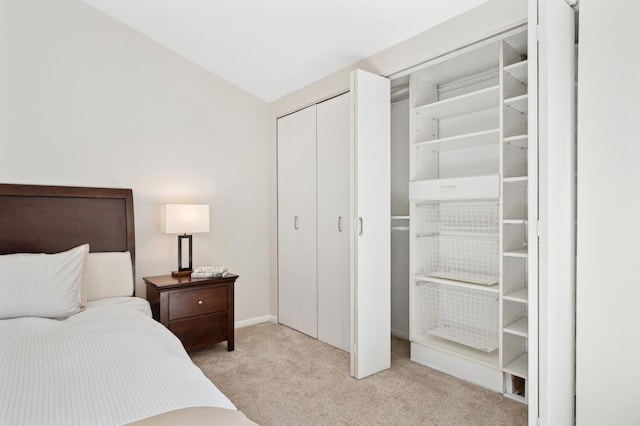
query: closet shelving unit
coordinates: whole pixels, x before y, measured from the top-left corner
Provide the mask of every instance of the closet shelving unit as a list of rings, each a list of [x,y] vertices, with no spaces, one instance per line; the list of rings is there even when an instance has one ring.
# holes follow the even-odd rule
[[[493,43],[470,52],[468,56],[458,56],[410,75],[411,136],[410,149],[411,283],[410,294],[411,336],[412,344],[436,349],[441,353],[451,354],[490,369],[499,369],[498,347],[499,343],[499,165],[500,125],[499,44]],[[412,349],[412,357],[420,363],[420,359]]]
[[[412,359],[525,401],[519,380],[527,379],[528,299],[527,213],[528,181],[527,88],[526,31],[520,30],[433,62],[409,76],[410,124],[410,308]]]
[[[528,328],[529,291],[527,279],[528,275],[528,173],[528,71],[526,31],[502,41],[501,52],[502,71],[501,76],[501,120],[501,156],[500,160],[502,183],[502,207],[501,211],[502,231],[502,249],[501,268],[502,282],[500,287],[501,321],[502,334],[501,367],[505,374],[505,394],[526,402],[526,380],[528,376]]]

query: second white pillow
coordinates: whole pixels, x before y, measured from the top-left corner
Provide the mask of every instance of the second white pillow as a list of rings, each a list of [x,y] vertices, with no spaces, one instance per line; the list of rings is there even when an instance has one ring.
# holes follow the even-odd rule
[[[110,297],[129,296],[133,296],[134,292],[133,272],[130,253],[128,252],[105,252],[89,253],[87,259],[85,283],[86,301],[90,301],[102,299]]]

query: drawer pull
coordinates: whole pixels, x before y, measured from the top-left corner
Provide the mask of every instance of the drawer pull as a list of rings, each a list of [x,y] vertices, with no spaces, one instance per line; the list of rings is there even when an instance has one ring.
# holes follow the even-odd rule
[[[201,305],[204,303],[202,300],[198,300],[198,304]]]

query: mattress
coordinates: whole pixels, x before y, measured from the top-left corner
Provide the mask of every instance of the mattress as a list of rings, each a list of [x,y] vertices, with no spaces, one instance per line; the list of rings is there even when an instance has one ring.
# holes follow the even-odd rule
[[[230,400],[216,388],[192,362],[178,339],[163,326],[151,318],[148,304],[145,300],[136,298],[114,298],[89,303],[85,310],[64,320],[56,320],[32,317],[0,320],[0,425],[120,425],[174,410],[197,406],[236,409]]]

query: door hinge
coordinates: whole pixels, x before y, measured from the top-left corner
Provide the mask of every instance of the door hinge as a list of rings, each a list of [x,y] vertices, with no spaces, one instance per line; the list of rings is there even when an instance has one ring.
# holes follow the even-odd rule
[[[537,24],[536,27],[536,40],[538,41],[540,40],[541,30],[540,24]]]
[[[579,10],[579,0],[565,0],[566,3],[574,10]]]

